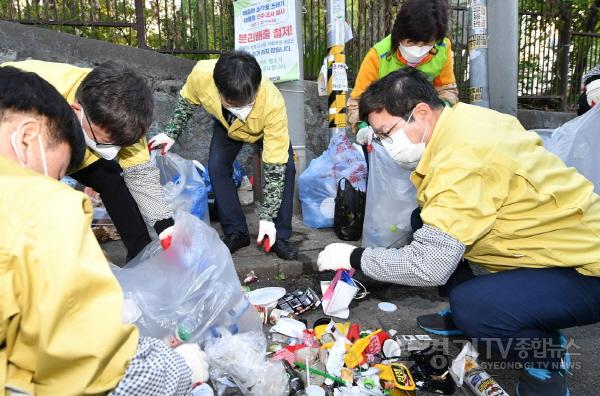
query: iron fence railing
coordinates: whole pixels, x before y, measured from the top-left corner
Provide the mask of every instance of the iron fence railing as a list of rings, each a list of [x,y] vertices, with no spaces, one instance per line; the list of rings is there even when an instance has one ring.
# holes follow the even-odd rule
[[[109,41],[115,43],[152,49],[165,53],[199,59],[216,56],[224,50],[232,49],[234,45],[233,4],[231,0],[0,0],[0,19],[47,27],[86,37]],[[598,29],[598,7],[600,0],[590,1],[589,9],[576,9],[572,1],[546,0],[519,0],[519,76],[518,93],[521,104],[526,106],[564,108],[576,102],[582,75],[600,61],[600,33]],[[404,0],[346,0],[347,23],[352,27],[353,39],[346,44],[346,54],[351,83],[367,51],[378,41],[390,32],[396,13]],[[316,79],[326,51],[325,0],[302,0],[304,39],[304,74],[306,79]],[[468,100],[467,0],[449,0],[451,13],[449,36],[453,44],[455,72],[459,89],[464,100]]]

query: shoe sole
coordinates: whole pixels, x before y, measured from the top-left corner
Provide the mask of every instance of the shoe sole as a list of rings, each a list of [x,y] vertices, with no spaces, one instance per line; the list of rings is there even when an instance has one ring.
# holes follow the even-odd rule
[[[437,330],[429,328],[419,325],[420,328],[425,331],[432,334],[443,336],[450,336],[463,335],[463,332],[460,330]]]
[[[515,389],[516,393],[516,396],[520,396],[519,388],[519,384],[517,384]],[[565,396],[570,396],[570,390],[571,389],[567,388],[567,394],[566,392]]]

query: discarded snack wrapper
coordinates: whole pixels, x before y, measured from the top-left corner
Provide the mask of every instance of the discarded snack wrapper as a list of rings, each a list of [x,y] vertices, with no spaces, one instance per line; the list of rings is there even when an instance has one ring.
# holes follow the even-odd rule
[[[244,284],[250,284],[255,282],[258,281],[258,277],[256,276],[254,271],[253,270],[246,274],[246,275],[243,281]]]
[[[286,311],[291,313],[300,314],[305,312],[310,309],[317,307],[321,304],[320,298],[318,296],[310,287],[305,290],[297,289],[284,295],[283,297],[279,299],[277,306],[280,310]]]
[[[426,335],[400,335],[396,337],[396,338],[402,350],[411,351],[422,350],[428,348],[434,341],[430,336]]]
[[[411,357],[415,363],[411,368],[411,372],[418,389],[429,392],[447,395],[453,395],[456,389],[456,386],[449,372],[449,357],[443,352],[443,346],[439,345],[436,347],[432,345],[428,348],[424,350],[416,351],[411,352]]]
[[[379,377],[384,380],[393,382],[396,388],[410,391],[416,389],[416,385],[409,370],[404,364],[400,363],[392,363],[391,365],[377,364],[375,366],[379,371]]]

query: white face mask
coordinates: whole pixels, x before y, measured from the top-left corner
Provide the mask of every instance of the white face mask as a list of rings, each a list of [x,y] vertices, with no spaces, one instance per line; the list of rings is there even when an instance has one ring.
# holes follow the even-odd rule
[[[432,50],[433,46],[421,46],[423,47],[415,46],[404,46],[401,44],[399,44],[399,50],[404,59],[411,65],[415,65],[425,58],[431,50]]]
[[[103,145],[99,147],[95,141],[87,135],[87,134],[83,129],[83,122],[84,112],[83,108],[81,108],[79,120],[82,128],[82,132],[87,146],[96,153],[103,158],[107,160],[111,160],[116,157],[121,148],[120,146],[116,145]]]
[[[405,132],[404,127],[398,130],[389,137],[391,138],[382,140],[382,143],[384,147],[393,160],[406,170],[415,170],[423,154],[425,147],[424,138],[428,131],[428,127],[426,127],[420,142],[416,144],[411,142]],[[407,120],[406,124],[408,124],[414,111],[414,108]]]
[[[48,169],[46,157],[45,150],[40,134],[37,136],[40,152],[42,162],[45,176],[48,176]],[[10,141],[11,139],[11,144],[19,162],[23,167],[26,167],[25,163],[22,160],[18,151],[16,139],[18,131],[14,131],[11,136]]]
[[[244,122],[248,116],[252,109],[254,105],[254,103],[239,107],[224,107],[229,111],[230,111],[235,117]]]

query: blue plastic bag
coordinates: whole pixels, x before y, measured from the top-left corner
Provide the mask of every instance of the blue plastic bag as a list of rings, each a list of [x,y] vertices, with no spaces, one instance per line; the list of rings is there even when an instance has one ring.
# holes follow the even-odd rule
[[[164,190],[166,200],[174,210],[183,210],[210,224],[208,209],[208,192],[199,168],[191,160],[187,160],[173,153],[168,153],[165,155],[157,155],[153,151],[152,158],[160,172],[161,184]]]
[[[236,160],[233,163],[232,179],[236,187],[239,188],[241,184],[243,177],[245,174],[244,170],[241,164]],[[207,165],[203,174],[204,182],[207,188],[208,193],[212,193],[213,191],[212,185],[210,179],[209,170]]]
[[[298,180],[299,196],[302,206],[303,223],[307,226],[313,228],[322,228],[333,227],[335,207],[335,199],[337,192],[337,183],[342,178],[347,178],[354,187],[358,187],[362,191],[366,191],[367,169],[366,162],[363,155],[350,141],[345,133],[339,133],[333,136],[326,151],[319,157],[311,161],[305,171],[300,175]]]

